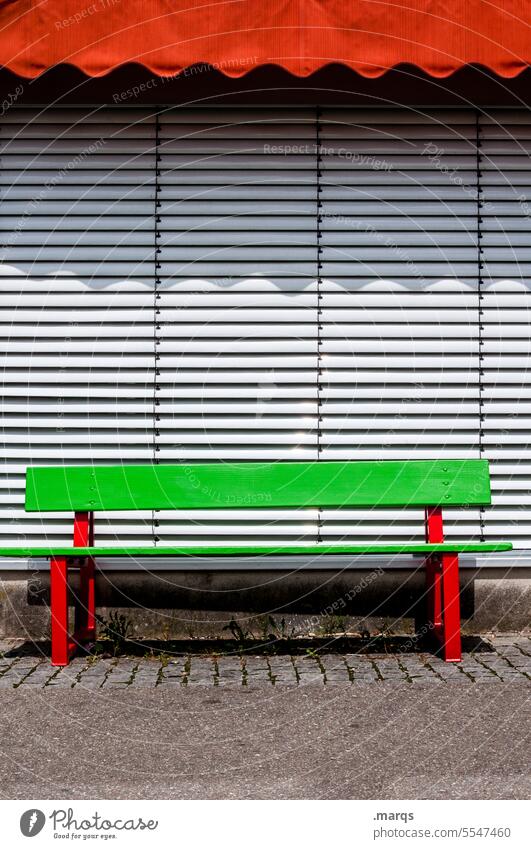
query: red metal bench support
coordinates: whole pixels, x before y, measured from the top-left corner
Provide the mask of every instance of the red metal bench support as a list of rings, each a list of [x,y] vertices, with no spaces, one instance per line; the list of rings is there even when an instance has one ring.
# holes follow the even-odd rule
[[[429,555],[425,561],[427,615],[428,625],[443,648],[444,661],[456,662],[461,660],[460,609],[459,582],[459,566],[457,553],[440,554]],[[444,543],[444,534],[442,512],[441,507],[430,507],[425,510],[425,538],[427,543]]]
[[[73,563],[80,568],[78,596],[76,600],[73,638],[69,637],[68,608],[68,579],[69,557],[52,557],[51,562],[50,583],[51,613],[52,666],[64,666],[81,643],[95,639],[96,633],[95,602],[95,571],[93,558],[83,558],[81,562]],[[461,661],[459,575],[458,553],[429,554],[425,560],[427,614],[428,626],[442,646],[444,661]],[[75,512],[73,547],[94,546],[94,518],[92,512]],[[441,507],[430,507],[425,510],[425,537],[427,543],[440,543],[445,542]]]
[[[75,609],[75,626],[74,639],[81,641],[95,639],[96,626],[95,613],[95,571],[93,558],[85,558],[84,563],[80,566],[79,595]],[[94,546],[94,520],[93,513],[85,512],[79,512],[75,514],[74,527],[74,546]]]
[[[51,617],[51,640],[52,644],[51,661],[53,666],[66,666],[78,646],[85,641],[95,639],[96,630],[95,609],[95,593],[94,562],[93,558],[83,558],[79,564],[79,590],[75,605],[74,633],[72,639],[69,635],[68,610],[68,577],[69,559],[65,557],[52,557],[51,562],[50,579]],[[73,547],[94,546],[94,520],[93,513],[85,512],[76,512],[74,522]]]
[[[51,616],[51,662],[53,666],[64,666],[68,664],[73,648],[70,643],[68,628],[68,572],[67,557],[53,557],[50,563],[50,594]]]

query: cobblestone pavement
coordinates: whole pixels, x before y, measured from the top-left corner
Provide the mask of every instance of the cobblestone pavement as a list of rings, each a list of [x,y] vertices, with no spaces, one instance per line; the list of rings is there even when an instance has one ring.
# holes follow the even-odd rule
[[[531,680],[531,637],[488,638],[490,649],[466,653],[461,663],[448,664],[428,653],[365,654],[247,655],[188,655],[168,657],[126,657],[112,658],[97,656],[76,657],[65,669],[52,667],[47,657],[36,648],[31,656],[19,649],[23,641],[7,640],[0,641],[0,689],[44,689],[48,691],[61,689],[141,689],[187,687],[277,687],[283,685],[302,687],[310,684],[324,686],[328,684],[354,686],[358,683],[397,683],[442,685],[448,683],[497,685],[503,682],[519,685],[529,684]]]

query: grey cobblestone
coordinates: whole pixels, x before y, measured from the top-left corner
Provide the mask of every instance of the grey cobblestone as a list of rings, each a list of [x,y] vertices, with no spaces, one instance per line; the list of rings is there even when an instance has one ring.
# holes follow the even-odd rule
[[[396,657],[388,657],[384,658],[378,657],[374,657],[373,662],[374,666],[380,680],[399,681],[408,681],[408,676],[405,670],[400,666]]]
[[[40,662],[40,659],[36,657],[32,658],[27,658],[23,657],[14,663],[4,672],[0,678],[0,687],[4,688],[19,687],[32,672],[36,669]]]
[[[314,657],[304,656],[301,657],[297,656],[293,658],[296,672],[296,677],[299,684],[324,684],[324,678],[321,666]],[[345,666],[345,672],[348,680],[348,671]]]
[[[359,655],[346,655],[345,660],[349,673],[349,679],[353,682],[361,682],[367,683],[379,680],[377,672],[374,666],[367,657],[363,657]]]
[[[138,664],[138,660],[130,660],[126,658],[119,658],[112,669],[112,673],[104,683],[104,687],[117,688],[124,688],[130,686],[134,679]]]
[[[274,656],[269,659],[271,674],[271,679],[273,684],[278,685],[297,685],[297,678],[293,661],[290,656]],[[323,680],[321,675],[321,682]]]
[[[163,670],[161,662],[150,659],[140,659],[136,664],[136,669],[132,683],[135,687],[144,688],[156,687],[159,681],[162,676]],[[116,679],[116,666],[104,685],[105,686],[112,685],[112,679]]]
[[[81,673],[87,666],[89,662],[87,658],[73,658],[68,666],[64,669],[60,669],[53,667],[49,661],[43,661],[31,676],[23,682],[23,686],[39,687],[39,682],[42,682],[40,686],[55,687],[66,689],[76,687]]]
[[[215,681],[215,675],[216,671],[214,662],[212,658],[202,657],[190,657],[186,679],[186,685],[213,685]],[[241,678],[241,664],[239,664],[239,673]]]
[[[16,656],[20,643],[9,641],[0,641],[0,689],[66,689],[75,687],[79,690],[195,686],[306,686],[356,685],[383,682],[444,685],[448,683],[458,683],[464,686],[495,686],[502,682],[528,686],[531,681],[531,641],[527,638],[489,638],[492,650],[465,654],[459,664],[448,664],[432,654],[403,652],[394,655],[346,654],[314,654],[261,656],[257,655],[222,655],[218,656],[194,655],[174,657],[165,661],[151,657],[75,657],[65,669],[52,667],[49,660],[37,646],[33,657],[26,654]]]
[[[216,682],[219,686],[236,685],[242,685],[244,681],[244,675],[243,666],[241,658],[234,656],[220,656],[217,660],[216,664],[217,668]]]
[[[159,685],[164,686],[174,686],[176,685],[181,686],[183,682],[184,659],[182,658],[170,660],[162,669],[159,681]]]
[[[78,681],[77,686],[81,688],[96,689],[101,687],[112,672],[112,668],[115,662],[114,660],[97,658],[92,662],[78,675]]]
[[[401,655],[398,661],[400,666],[404,671],[407,680],[414,684],[417,681],[436,681],[440,680],[437,675],[428,668],[425,661],[422,656],[410,655]]]
[[[320,656],[320,662],[323,672],[323,676],[325,683],[330,684],[334,683],[343,684],[348,684],[350,680],[349,672],[343,656],[330,654]]]
[[[245,655],[243,659],[244,673],[244,683],[248,686],[252,686],[256,684],[263,684],[265,681],[271,683],[270,674],[270,669],[266,658],[261,656],[251,656]]]
[[[42,662],[35,669],[22,683],[25,689],[28,688],[40,688],[46,685],[51,678],[58,673],[58,669],[54,667],[48,662]]]
[[[431,670],[438,680],[448,683],[461,683],[459,684],[473,683],[472,677],[466,674],[459,664],[448,664],[437,658],[426,657],[426,666],[427,670]]]

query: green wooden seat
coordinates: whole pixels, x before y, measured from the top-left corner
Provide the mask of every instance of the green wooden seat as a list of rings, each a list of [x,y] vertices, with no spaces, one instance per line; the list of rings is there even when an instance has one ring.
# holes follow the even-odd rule
[[[177,556],[181,557],[260,558],[272,555],[407,554],[424,556],[426,567],[428,618],[434,633],[440,637],[446,660],[460,660],[460,634],[458,554],[511,550],[511,542],[444,541],[442,511],[444,507],[477,507],[491,504],[488,462],[481,460],[435,460],[431,461],[230,463],[56,467],[29,467],[26,476],[26,510],[34,512],[72,511],[74,515],[73,546],[0,547],[0,556],[43,557],[51,559],[52,664],[66,665],[77,644],[95,637],[94,558],[120,556]],[[101,547],[94,544],[94,513],[98,511],[174,509],[307,508],[353,507],[367,509],[418,507],[425,509],[425,543],[331,543],[278,545],[132,546]],[[73,640],[68,636],[68,567],[80,568],[80,589]]]
[[[280,544],[267,546],[260,545],[196,546],[165,546],[137,547],[133,546],[93,547],[32,547],[28,548],[8,547],[0,549],[0,556],[45,557],[114,557],[148,556],[161,557],[166,556],[199,557],[259,557],[275,555],[320,554],[425,554],[450,552],[465,553],[496,552],[512,550],[511,543],[470,543],[457,541],[440,544],[407,543],[387,544],[354,544],[344,543],[305,545],[284,545]]]

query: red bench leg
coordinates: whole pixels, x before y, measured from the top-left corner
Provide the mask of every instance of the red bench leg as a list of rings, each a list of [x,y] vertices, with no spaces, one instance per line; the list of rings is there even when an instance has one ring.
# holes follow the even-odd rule
[[[435,634],[439,635],[442,625],[442,600],[441,571],[440,558],[436,555],[431,555],[426,560],[425,565],[426,587],[427,622],[429,628],[434,630]]]
[[[80,567],[79,590],[79,598],[76,605],[75,616],[75,627],[74,640],[78,643],[82,641],[95,639],[96,626],[95,611],[95,570],[93,558],[87,557]],[[92,546],[94,542],[94,522],[92,513],[84,512],[75,513],[74,532],[74,546]]]
[[[68,560],[63,557],[53,557],[51,561],[50,583],[51,593],[51,626],[52,648],[52,666],[66,666],[81,641],[95,639],[96,624],[95,615],[95,598],[94,561],[91,557],[83,559],[80,567],[79,594],[75,607],[75,622],[73,639],[69,638],[68,619]],[[75,513],[74,530],[74,547],[83,547],[93,545],[94,535],[93,514],[86,512]]]
[[[51,660],[53,666],[65,666],[69,663],[70,650],[68,630],[68,570],[66,558],[55,557],[51,559],[50,583],[51,605],[51,641],[52,645]]]
[[[79,598],[75,610],[75,629],[74,638],[76,642],[95,639],[96,626],[95,615],[95,577],[94,562],[92,558],[88,558],[80,568],[79,589]]]
[[[460,608],[458,554],[442,554],[442,631],[443,657],[446,662],[455,662],[461,660]]]
[[[434,634],[443,647],[444,661],[453,662],[461,660],[460,612],[458,553],[434,554],[428,556],[425,563],[428,624],[433,630]],[[427,543],[441,543],[445,540],[441,507],[428,507],[425,512],[425,537]]]
[[[427,556],[425,563],[427,622],[428,627],[433,630],[435,636],[439,638],[442,625],[442,601],[441,578],[441,563],[439,555],[434,554]],[[444,537],[442,511],[440,507],[430,507],[425,510],[425,538],[427,543],[443,543]]]

